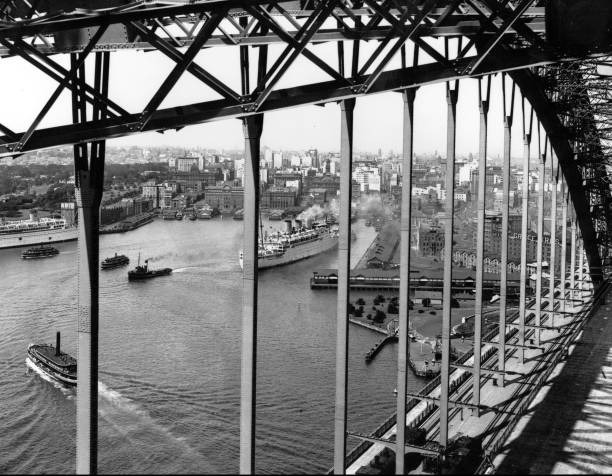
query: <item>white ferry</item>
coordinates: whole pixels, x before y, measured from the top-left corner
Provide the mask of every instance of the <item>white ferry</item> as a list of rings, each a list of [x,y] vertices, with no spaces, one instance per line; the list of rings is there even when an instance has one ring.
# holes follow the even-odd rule
[[[333,249],[338,243],[338,228],[327,223],[315,223],[310,227],[303,227],[301,220],[295,220],[297,226],[293,227],[291,220],[285,220],[286,228],[285,232],[278,231],[269,235],[265,235],[258,248],[258,269],[262,269],[289,264],[321,253]],[[243,266],[243,250],[239,252],[239,262],[241,269]]]
[[[66,219],[60,218],[36,218],[32,213],[29,219],[25,220],[4,221],[0,223],[0,249],[58,242],[76,240],[78,235],[77,226],[68,226]]]

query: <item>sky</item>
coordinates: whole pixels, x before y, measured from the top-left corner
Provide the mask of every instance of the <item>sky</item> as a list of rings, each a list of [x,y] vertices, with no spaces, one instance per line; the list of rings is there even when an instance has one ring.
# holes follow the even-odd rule
[[[340,137],[340,108],[335,102],[323,106],[307,106],[266,113],[261,144],[276,150],[303,150],[314,148],[324,151],[339,151]],[[18,57],[0,60],[4,86],[0,91],[0,121],[16,131],[25,131],[58,84]],[[138,112],[143,108],[175,64],[158,52],[118,51],[111,54],[110,98],[131,112]],[[400,93],[390,92],[357,98],[354,119],[354,151],[402,151],[402,99]],[[178,132],[148,133],[110,140],[108,145],[176,146],[218,149],[240,149],[243,145],[241,122],[235,118],[187,127]],[[445,153],[447,108],[444,83],[419,87],[415,104],[415,153]],[[457,113],[457,155],[477,153],[479,128],[478,81],[474,79],[461,80]],[[239,61],[237,47],[217,47],[204,50],[196,56],[196,62],[238,91],[239,87]],[[215,99],[220,96],[186,72],[162,104],[161,108]],[[501,75],[493,79],[489,120],[489,155],[494,158],[502,153],[503,137],[503,119],[501,95]],[[329,76],[301,56],[278,83],[277,88],[328,80]],[[44,119],[41,128],[70,122],[70,94],[65,91]],[[514,157],[522,154],[520,94],[516,93],[512,148]],[[337,64],[335,44],[322,44],[309,47],[333,66]],[[377,44],[371,41],[361,48],[361,63]],[[54,59],[67,67],[69,59],[67,55],[55,55]],[[269,65],[280,51],[280,46],[271,46]],[[346,66],[350,65],[351,46],[346,45]],[[399,58],[395,57],[389,68],[399,68]],[[256,51],[251,52],[251,64],[256,65]],[[88,72],[93,72],[93,62],[88,61]],[[431,61],[423,55],[422,62]]]

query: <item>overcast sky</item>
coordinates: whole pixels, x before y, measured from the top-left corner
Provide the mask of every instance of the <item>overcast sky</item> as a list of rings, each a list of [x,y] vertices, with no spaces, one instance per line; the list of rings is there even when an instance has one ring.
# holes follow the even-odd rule
[[[308,106],[270,113],[265,116],[262,144],[275,149],[299,150],[313,148],[325,151],[339,149],[339,105],[329,104],[324,107]],[[173,62],[157,52],[118,51],[111,54],[111,74],[110,97],[132,113],[140,111],[172,68]],[[24,131],[58,84],[21,59],[9,58],[0,60],[5,87],[0,90],[0,121],[17,131]],[[393,92],[358,98],[355,113],[355,151],[401,150],[402,99],[400,93]],[[231,119],[218,122],[187,127],[178,132],[140,134],[110,141],[109,145],[194,146],[209,148],[242,148],[243,141],[240,121]],[[446,104],[444,83],[419,88],[415,106],[415,152],[420,153],[440,152],[444,156],[446,145]],[[461,80],[457,116],[457,154],[478,152],[479,114],[477,100],[477,79]],[[239,91],[238,61],[238,49],[234,47],[219,47],[202,51],[196,58],[196,62]],[[218,98],[217,94],[186,72],[160,107],[186,104]],[[493,82],[491,107],[489,117],[489,154],[494,157],[502,153],[503,133],[500,75]],[[280,88],[330,79],[327,75],[307,60],[300,58],[276,86]],[[41,127],[70,122],[70,95],[65,91],[42,123]],[[520,108],[520,95],[517,93],[513,134],[513,157],[522,154]],[[309,47],[335,67],[335,44],[324,44]],[[376,46],[372,42],[361,49],[362,58]],[[269,65],[280,50],[273,45],[270,49]],[[63,65],[68,66],[68,55],[53,57]],[[350,46],[346,50],[346,64],[349,68]],[[399,67],[399,59],[395,58],[390,68]],[[256,65],[254,51],[250,61]]]

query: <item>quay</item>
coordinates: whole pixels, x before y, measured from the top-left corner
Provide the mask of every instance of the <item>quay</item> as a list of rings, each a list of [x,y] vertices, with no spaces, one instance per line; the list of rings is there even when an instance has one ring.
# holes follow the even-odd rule
[[[349,321],[354,324],[372,330],[372,331],[386,335],[388,335],[388,332],[384,329],[351,317],[349,317]]]
[[[133,230],[152,222],[156,216],[156,212],[147,212],[134,216],[128,217],[118,222],[100,227],[99,233],[102,234],[121,233]]]
[[[397,341],[397,335],[393,334],[385,337],[384,339],[375,344],[375,346],[371,348],[368,352],[365,357],[366,362],[371,362],[387,343]]]
[[[354,269],[350,271],[350,288],[357,290],[399,290],[400,274],[399,269],[368,269]],[[443,282],[443,269],[431,269],[423,270],[411,269],[410,289],[433,290],[438,290],[442,288]],[[334,269],[320,269],[314,271],[310,281],[310,289],[337,289],[338,281],[338,271]],[[460,268],[453,271],[453,280],[452,285],[454,291],[461,292],[474,290],[475,280],[475,271]],[[499,275],[484,272],[483,293],[496,294],[499,290],[500,282]],[[509,297],[518,296],[520,285],[519,273],[508,273],[508,283],[507,290]]]

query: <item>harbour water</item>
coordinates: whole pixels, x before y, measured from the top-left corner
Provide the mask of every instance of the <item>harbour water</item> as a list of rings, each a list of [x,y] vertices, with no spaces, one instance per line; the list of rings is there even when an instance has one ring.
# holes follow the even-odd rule
[[[101,236],[100,259],[118,252],[129,255],[133,268],[140,252],[143,259],[150,258],[150,267],[174,267],[173,275],[144,282],[127,282],[127,267],[100,272],[100,324],[99,471],[106,473],[235,473],[238,469],[239,440],[240,340],[242,275],[238,262],[243,222],[216,219],[204,221],[156,221],[130,233]],[[260,272],[257,403],[257,471],[263,473],[293,472],[308,473],[325,471],[332,465],[335,364],[336,293],[332,290],[311,291],[308,283],[314,269],[336,267],[336,250],[287,266]],[[75,468],[75,392],[52,384],[25,366],[26,349],[29,342],[53,342],[56,329],[62,332],[62,349],[76,357],[76,242],[58,244],[59,256],[35,262],[20,260],[20,249],[0,250],[0,366],[0,419],[4,426],[0,436],[0,473],[72,473]],[[350,325],[349,408],[349,429],[368,432],[395,411],[396,345],[387,346],[370,366],[364,363],[364,353],[381,337],[370,330]],[[352,260],[355,264],[376,233],[360,221],[354,225],[358,239],[353,242]],[[409,389],[416,392],[424,382],[410,375]]]

